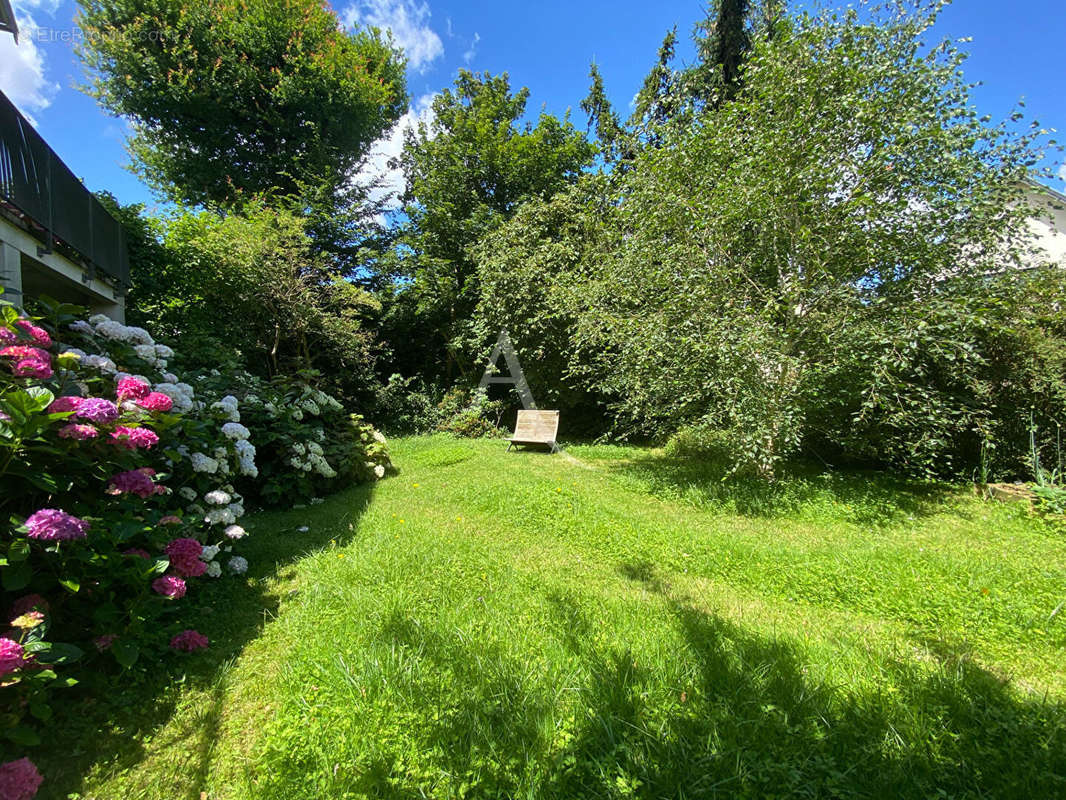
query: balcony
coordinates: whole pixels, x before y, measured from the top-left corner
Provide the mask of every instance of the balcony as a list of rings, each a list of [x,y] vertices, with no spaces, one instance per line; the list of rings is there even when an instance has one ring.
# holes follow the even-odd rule
[[[29,278],[27,283],[54,296],[94,307],[122,306],[121,298],[129,284],[129,264],[124,229],[74,175],[6,96],[0,93],[0,238],[7,252],[0,266],[10,293],[22,292],[21,277]],[[50,273],[56,273],[56,291],[49,284]],[[17,249],[21,255],[17,260],[10,248]]]

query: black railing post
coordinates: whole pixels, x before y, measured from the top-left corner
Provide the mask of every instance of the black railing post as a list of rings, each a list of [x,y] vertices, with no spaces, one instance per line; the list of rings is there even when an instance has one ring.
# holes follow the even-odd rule
[[[37,251],[38,257],[52,253],[54,244],[54,216],[53,177],[52,162],[53,156],[50,150],[46,150],[46,191],[47,215],[46,242],[44,246],[38,246]]]

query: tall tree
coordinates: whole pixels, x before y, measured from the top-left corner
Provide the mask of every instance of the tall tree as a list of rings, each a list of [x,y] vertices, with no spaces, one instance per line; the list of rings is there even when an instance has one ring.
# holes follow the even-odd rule
[[[406,110],[405,59],[374,29],[350,33],[342,29],[336,15],[318,0],[80,0],[79,23],[86,33],[79,51],[92,76],[88,90],[109,112],[129,118],[134,128],[129,144],[135,168],[151,184],[173,200],[189,204],[225,207],[268,192],[309,197],[313,204],[323,191],[343,187],[368,149]]]
[[[570,122],[542,112],[536,123],[522,122],[529,93],[525,87],[512,94],[508,75],[475,74],[462,69],[452,89],[445,90],[434,99],[430,120],[409,133],[400,161],[406,178],[405,209],[409,220],[402,237],[400,267],[413,282],[405,289],[416,297],[422,337],[434,341],[436,350],[446,363],[454,360],[446,354],[463,345],[462,339],[478,299],[477,269],[470,249],[488,232],[513,215],[523,201],[536,197],[546,198],[576,179],[593,158],[594,148]],[[444,368],[454,375],[454,363]]]
[[[588,128],[590,132],[594,131],[602,152],[606,161],[614,161],[617,155],[616,151],[625,132],[623,125],[607,97],[602,76],[597,65],[594,61],[590,66],[589,76],[591,80],[588,96],[580,102],[580,107],[588,117]]]

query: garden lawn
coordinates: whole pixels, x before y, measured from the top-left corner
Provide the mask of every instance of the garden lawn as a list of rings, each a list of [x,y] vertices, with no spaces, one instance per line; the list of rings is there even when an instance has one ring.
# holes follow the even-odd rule
[[[319,506],[255,517],[248,580],[217,583],[190,595],[213,649],[187,658],[181,683],[147,671],[97,704],[75,703],[49,751],[35,754],[47,779],[41,796],[93,798],[274,798],[881,797],[1066,797],[1066,618],[1048,616],[1066,596],[1066,540],[1020,506],[984,502],[956,488],[901,484],[873,475],[794,476],[771,487],[723,484],[712,470],[633,447],[573,447],[567,455],[504,452],[504,443],[431,437],[392,442],[400,476],[334,496]]]

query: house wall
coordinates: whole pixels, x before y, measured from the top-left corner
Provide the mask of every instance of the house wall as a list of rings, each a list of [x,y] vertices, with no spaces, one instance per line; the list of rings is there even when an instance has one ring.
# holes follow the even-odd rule
[[[1066,197],[1056,194],[1046,194],[1030,190],[1028,199],[1035,206],[1043,210],[1041,215],[1030,220],[1028,224],[1036,238],[1036,243],[1046,253],[1048,261],[1066,268]]]

